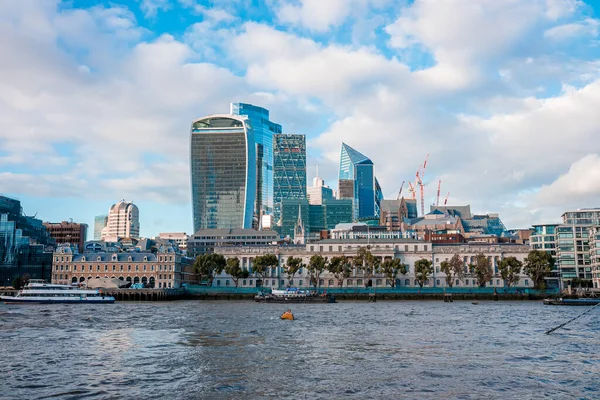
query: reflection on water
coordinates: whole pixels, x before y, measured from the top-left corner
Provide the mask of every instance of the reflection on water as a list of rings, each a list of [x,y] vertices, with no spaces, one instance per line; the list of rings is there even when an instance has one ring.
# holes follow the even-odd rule
[[[0,399],[50,398],[377,398],[577,398],[600,399],[599,375],[600,371],[600,312],[589,314],[551,335],[544,335],[544,331],[578,314],[581,308],[543,306],[538,302],[485,303],[401,302],[318,304],[299,304],[294,307],[295,321],[281,321],[278,317],[288,306],[245,302],[188,302],[101,305],[9,306],[0,304]]]

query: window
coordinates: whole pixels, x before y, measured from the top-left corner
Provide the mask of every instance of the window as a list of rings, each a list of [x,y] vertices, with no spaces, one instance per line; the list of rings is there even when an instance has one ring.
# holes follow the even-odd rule
[[[424,245],[424,251],[427,251],[428,246],[426,245]]]
[[[438,278],[436,281],[436,285],[440,286],[438,285],[440,285],[440,281]]]
[[[455,285],[458,286],[460,285],[460,283],[458,279],[455,281]]]
[[[439,258],[437,258],[435,259],[436,263],[439,262]]]
[[[408,252],[409,250],[409,246],[407,245],[405,245],[405,252]]]
[[[242,285],[245,286],[247,285],[247,281],[245,280],[243,280]]]
[[[529,281],[526,279],[524,282],[525,286],[529,286]]]
[[[301,280],[299,280],[299,286],[302,286],[303,285],[303,281]]]
[[[414,251],[417,252],[418,250],[418,245],[414,245]]]
[[[346,283],[347,285],[348,286],[352,286],[352,280],[350,279],[348,279]]]

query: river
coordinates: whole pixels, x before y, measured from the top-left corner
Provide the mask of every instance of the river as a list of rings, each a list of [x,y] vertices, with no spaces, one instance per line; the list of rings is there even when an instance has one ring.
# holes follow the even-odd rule
[[[296,399],[367,398],[424,399],[600,399],[600,307],[549,336],[543,332],[583,312],[586,308],[544,306],[539,302],[481,302],[477,306],[467,302],[416,301],[367,303],[363,302],[341,302],[337,304],[297,304],[292,307],[296,321],[281,321],[278,316],[286,309],[285,305],[230,301],[180,301],[159,303],[117,303],[113,305],[0,305],[0,399],[67,398],[101,399],[124,398],[163,399],[291,398]]]

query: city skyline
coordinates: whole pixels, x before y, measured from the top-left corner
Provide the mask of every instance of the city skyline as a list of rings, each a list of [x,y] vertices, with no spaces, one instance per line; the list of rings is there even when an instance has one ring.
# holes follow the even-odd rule
[[[440,179],[443,194],[450,192],[449,205],[471,204],[477,213],[499,212],[509,228],[526,228],[533,224],[558,223],[563,210],[597,206],[600,201],[600,142],[597,138],[600,83],[597,4],[593,2],[549,1],[480,2],[463,2],[434,6],[428,0],[399,5],[392,1],[335,2],[328,9],[314,8],[312,1],[268,3],[242,10],[229,0],[215,8],[196,1],[158,1],[90,3],[76,2],[9,2],[0,18],[6,33],[0,50],[3,72],[0,145],[0,192],[19,199],[26,213],[51,222],[71,219],[93,226],[95,217],[120,198],[131,199],[140,209],[142,237],[171,230],[192,233],[188,125],[199,116],[219,112],[231,102],[248,102],[271,110],[271,119],[285,126],[284,133],[306,134],[307,177],[314,177],[317,163],[321,177],[335,189],[340,143],[345,142],[372,158],[386,198],[394,199],[402,181],[411,181],[426,154],[431,154],[425,179],[426,205],[431,204]]]

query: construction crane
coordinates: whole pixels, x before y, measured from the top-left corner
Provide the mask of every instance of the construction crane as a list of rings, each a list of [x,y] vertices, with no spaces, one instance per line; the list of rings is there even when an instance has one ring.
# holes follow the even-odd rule
[[[436,207],[439,206],[440,193],[441,185],[442,180],[438,180],[437,194],[436,201]]]
[[[412,182],[408,182],[409,188],[409,192],[411,193],[411,197],[412,199],[416,199],[416,192],[414,187],[417,184],[413,185],[413,183]]]
[[[402,181],[402,185],[400,185],[400,190],[398,192],[398,197],[396,197],[396,200],[400,200],[402,195],[402,189],[404,186],[404,182],[406,181]]]
[[[421,205],[421,215],[425,215],[424,194],[424,183],[423,181],[429,155],[428,153],[422,166],[420,166],[418,171],[417,172],[416,176],[418,183],[420,187]]]
[[[448,192],[445,198],[444,202],[444,206],[446,206],[448,199],[448,198],[450,194],[450,192]]]

